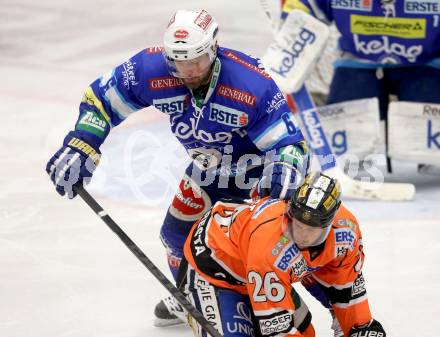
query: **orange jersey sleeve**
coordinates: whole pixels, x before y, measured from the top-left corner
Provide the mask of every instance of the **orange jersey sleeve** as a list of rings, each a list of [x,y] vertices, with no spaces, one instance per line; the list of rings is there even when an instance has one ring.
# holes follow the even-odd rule
[[[321,256],[316,259],[316,262],[310,261],[309,265],[319,264],[323,265],[310,275],[321,285],[331,302],[336,315],[341,326],[346,336],[351,328],[351,327],[361,325],[372,319],[369,307],[364,278],[362,274],[362,269],[364,258],[362,235],[356,218],[342,205],[334,218],[332,229],[327,238],[324,251]],[[328,258],[328,262],[324,261],[319,260]]]

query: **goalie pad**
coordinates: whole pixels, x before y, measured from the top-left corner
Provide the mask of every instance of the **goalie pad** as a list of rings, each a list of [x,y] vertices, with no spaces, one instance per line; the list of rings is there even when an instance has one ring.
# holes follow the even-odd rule
[[[391,158],[426,164],[436,165],[440,165],[440,104],[404,102],[393,102],[389,104],[388,117],[388,136],[389,148],[388,153]]]
[[[289,94],[298,91],[303,83],[314,67],[326,44],[329,33],[329,26],[308,14],[299,10],[293,10],[288,16],[279,32],[275,35],[275,41],[268,48],[262,59],[265,69],[272,77],[282,91]]]
[[[318,114],[326,136],[334,152],[338,156],[348,155],[355,156],[360,161],[365,159],[368,155],[376,153],[384,153],[384,137],[383,128],[380,127],[379,114],[379,104],[377,98],[368,98],[343,102],[319,107],[316,110]]]

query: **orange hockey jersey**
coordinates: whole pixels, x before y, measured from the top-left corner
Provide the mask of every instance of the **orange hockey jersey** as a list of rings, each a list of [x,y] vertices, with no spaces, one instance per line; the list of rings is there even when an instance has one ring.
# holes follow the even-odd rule
[[[286,202],[267,198],[252,204],[239,205],[217,202],[194,226],[185,243],[184,254],[190,265],[208,281],[215,286],[230,289],[249,296],[253,310],[263,335],[292,336],[303,336],[294,328],[293,315],[295,304],[290,292],[292,283],[311,277],[322,286],[332,305],[339,322],[346,336],[352,326],[364,324],[371,319],[364,281],[361,271],[364,258],[361,233],[355,217],[343,206],[338,210],[326,241],[318,247],[301,250],[295,245],[287,231]]]

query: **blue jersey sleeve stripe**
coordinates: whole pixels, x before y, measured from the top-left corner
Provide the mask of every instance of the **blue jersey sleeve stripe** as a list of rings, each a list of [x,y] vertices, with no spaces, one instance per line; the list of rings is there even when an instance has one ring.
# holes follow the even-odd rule
[[[280,120],[268,127],[267,129],[254,140],[254,144],[262,151],[266,151],[273,148],[275,145],[283,139],[289,136],[289,134],[285,124],[282,120]]]
[[[132,113],[138,110],[138,109],[125,100],[123,95],[119,91],[116,87],[110,87],[106,92],[104,96],[107,104],[111,107],[112,111],[117,114],[119,118],[124,119],[128,117]]]

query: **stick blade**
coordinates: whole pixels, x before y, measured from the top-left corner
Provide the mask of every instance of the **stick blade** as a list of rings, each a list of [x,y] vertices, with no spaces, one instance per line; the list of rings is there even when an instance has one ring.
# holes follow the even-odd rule
[[[408,183],[385,183],[361,181],[353,179],[348,176],[337,167],[325,172],[340,181],[343,196],[351,199],[364,200],[393,201],[408,201],[413,200],[416,190],[415,185]]]

